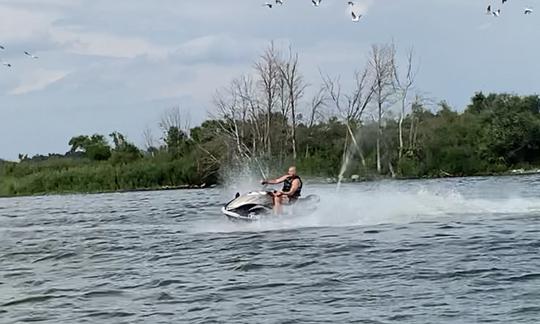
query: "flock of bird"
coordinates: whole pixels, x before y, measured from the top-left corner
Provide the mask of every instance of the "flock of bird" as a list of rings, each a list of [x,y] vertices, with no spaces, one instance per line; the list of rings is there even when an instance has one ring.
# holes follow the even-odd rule
[[[36,56],[33,54],[27,51],[23,51],[24,55],[32,59],[38,59],[38,56]],[[1,59],[0,60],[1,64],[6,67],[11,68],[12,66],[12,64]],[[0,45],[0,53],[6,50],[6,48],[2,45]]]
[[[362,16],[362,15],[354,11],[355,3],[352,1],[348,1],[347,4],[351,10],[351,20],[354,22],[358,22]],[[272,9],[275,6],[280,5],[280,6],[284,4],[285,0],[273,0],[276,2],[265,2],[262,6]],[[323,0],[311,0],[312,5],[315,7],[319,7],[322,1]]]
[[[354,11],[355,5],[354,1],[348,1],[347,4],[349,6],[351,13],[351,20],[354,22],[359,22],[362,15]],[[264,2],[263,6],[271,9],[275,6],[279,6],[283,5],[286,0],[274,0],[274,2]],[[501,15],[501,9],[494,9],[492,5],[488,5],[486,14],[491,15],[498,17]],[[38,57],[28,51],[24,51],[24,55],[32,59],[38,59]],[[323,0],[311,0],[312,5],[315,7],[319,7],[322,1]],[[533,13],[533,9],[527,6],[524,10],[524,14],[528,15]],[[11,63],[5,61],[0,59],[1,64],[9,68],[12,67]],[[0,53],[6,50],[4,46],[0,44]],[[509,0],[502,0],[503,6]]]
[[[495,10],[491,4],[487,6],[486,14],[491,15],[492,15],[495,17],[499,17],[501,14],[501,9],[497,9]],[[524,14],[527,15],[531,14],[533,13],[533,9],[529,7],[525,7],[527,8],[524,8]],[[502,5],[504,5],[509,0],[502,0]]]
[[[355,12],[354,9],[355,5],[353,1],[346,2],[351,10],[351,20],[354,22],[358,22],[362,16],[362,15]],[[274,2],[264,2],[263,6],[271,9],[275,6],[279,6],[283,5],[286,0],[274,0]],[[497,17],[501,16],[501,9],[492,9],[491,3],[487,8],[487,14]],[[312,5],[315,7],[319,7],[322,1],[323,0],[311,0]],[[524,8],[524,14],[528,15],[533,13],[533,9],[528,7]],[[502,0],[503,6],[509,0]]]

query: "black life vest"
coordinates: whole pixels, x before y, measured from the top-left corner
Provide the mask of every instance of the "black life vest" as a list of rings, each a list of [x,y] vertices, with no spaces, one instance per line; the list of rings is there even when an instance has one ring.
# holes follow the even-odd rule
[[[293,181],[297,178],[300,182],[300,184],[298,188],[295,193],[291,196],[288,197],[291,199],[298,199],[301,195],[302,186],[303,184],[301,178],[298,176],[290,176],[284,181],[282,191],[284,192],[288,192],[291,190]]]

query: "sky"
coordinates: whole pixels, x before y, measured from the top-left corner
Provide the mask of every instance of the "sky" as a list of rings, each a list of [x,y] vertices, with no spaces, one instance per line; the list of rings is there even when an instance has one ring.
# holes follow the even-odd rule
[[[414,48],[418,70],[415,90],[434,101],[446,100],[456,110],[463,110],[475,91],[537,94],[540,86],[540,41],[540,11],[525,16],[522,9],[540,3],[536,0],[511,0],[502,6],[498,0],[356,0],[355,10],[364,14],[359,23],[352,23],[345,0],[324,0],[317,9],[308,0],[285,0],[285,5],[267,9],[262,0],[0,0],[0,44],[7,49],[0,51],[0,60],[12,64],[11,68],[0,66],[0,158],[16,160],[20,152],[28,155],[67,152],[70,137],[82,134],[121,132],[140,147],[144,144],[143,132],[148,129],[159,139],[158,123],[164,112],[174,107],[181,107],[193,127],[204,120],[213,109],[212,98],[217,89],[224,87],[234,78],[251,71],[254,62],[271,41],[286,48],[290,45],[300,55],[300,67],[312,91],[320,82],[319,71],[340,76],[346,86],[354,70],[364,67],[371,44],[394,42],[403,57],[410,48]],[[489,3],[503,11],[499,18],[484,14]],[[25,56],[25,50],[39,57],[35,59]]]

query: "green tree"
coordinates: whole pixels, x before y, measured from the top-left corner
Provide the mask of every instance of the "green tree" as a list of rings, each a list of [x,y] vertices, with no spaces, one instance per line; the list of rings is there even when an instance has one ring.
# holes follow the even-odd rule
[[[115,164],[127,163],[132,162],[142,157],[142,153],[134,144],[127,141],[126,137],[122,134],[118,132],[114,132],[109,135],[112,139],[114,144],[114,147],[112,151],[111,162]]]
[[[68,144],[71,146],[70,152],[76,152],[78,149],[85,153],[85,156],[91,160],[100,161],[108,160],[111,156],[111,149],[104,136],[99,134],[95,134],[89,137],[89,136],[82,135],[71,138]]]
[[[170,126],[165,135],[164,142],[165,142],[167,151],[175,158],[183,156],[186,152],[188,145],[188,139],[187,134],[177,127],[175,126]]]

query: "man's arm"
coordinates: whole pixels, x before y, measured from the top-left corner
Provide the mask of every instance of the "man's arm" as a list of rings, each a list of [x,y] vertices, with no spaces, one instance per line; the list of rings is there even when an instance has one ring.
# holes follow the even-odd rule
[[[278,184],[284,182],[289,176],[287,175],[285,175],[281,177],[276,179],[270,180],[264,180],[263,179],[262,184]]]
[[[282,194],[283,194],[290,197],[294,195],[298,189],[300,185],[300,180],[298,179],[294,179],[292,183],[291,189],[287,192],[282,192]]]

